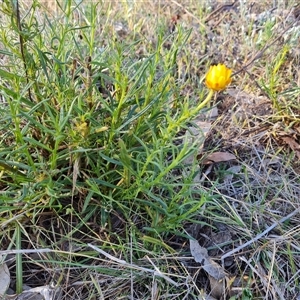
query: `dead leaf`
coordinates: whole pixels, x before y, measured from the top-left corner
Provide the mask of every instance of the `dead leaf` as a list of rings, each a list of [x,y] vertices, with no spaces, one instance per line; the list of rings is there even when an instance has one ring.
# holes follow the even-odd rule
[[[8,268],[6,264],[6,263],[3,262],[0,266],[0,298],[4,297],[6,294],[6,292],[10,284],[10,273]],[[1,262],[2,258],[0,255],[0,260]]]
[[[48,300],[50,299],[45,299],[42,295],[38,293],[28,292],[27,293],[23,292],[24,293],[19,294],[16,299],[17,300]]]
[[[210,276],[209,275],[210,286],[211,288],[210,295],[217,299],[221,299],[222,296],[225,295],[226,291],[225,289],[225,285],[224,280],[226,279],[220,280],[216,280],[214,277]]]
[[[236,165],[231,167],[226,170],[226,175],[224,177],[224,183],[229,184],[231,183],[234,177],[234,175],[239,174],[242,168],[242,166],[240,165]]]
[[[279,157],[276,157],[272,158],[267,158],[263,159],[263,165],[265,168],[269,166],[277,165],[281,163],[281,159]]]
[[[282,136],[282,140],[293,150],[291,151],[294,151],[299,159],[300,159],[300,146],[293,138],[288,136],[284,136],[283,138]]]
[[[30,288],[26,286],[23,286],[23,288],[26,288],[22,293],[17,296],[16,300],[57,300],[61,299],[61,289],[59,288],[52,288],[51,286],[45,285],[47,286],[41,286],[33,288]]]
[[[226,275],[222,267],[211,259],[208,254],[208,252],[206,248],[200,246],[198,242],[194,240],[190,239],[190,249],[191,253],[195,260],[195,261],[200,263],[205,271],[211,276],[215,278],[215,279],[219,281],[223,279]]]
[[[230,161],[230,160],[234,160],[236,159],[235,155],[232,154],[227,152],[216,152],[209,154],[202,162],[202,164],[210,164],[214,163]]]

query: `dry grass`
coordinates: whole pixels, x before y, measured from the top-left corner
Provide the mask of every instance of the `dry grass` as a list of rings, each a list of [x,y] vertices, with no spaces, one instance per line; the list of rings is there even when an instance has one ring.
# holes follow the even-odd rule
[[[208,168],[201,166],[202,181],[197,188],[205,190],[209,194],[207,202],[202,206],[194,220],[184,221],[182,235],[178,235],[172,231],[151,236],[137,231],[146,224],[147,215],[134,215],[130,224],[121,211],[113,211],[110,228],[100,225],[97,213],[82,218],[83,202],[73,203],[78,214],[69,215],[67,211],[45,212],[39,205],[34,213],[34,219],[21,213],[16,218],[24,233],[22,242],[23,248],[37,249],[24,255],[24,282],[31,287],[51,285],[57,299],[254,299],[299,299],[300,239],[300,225],[299,200],[300,194],[299,165],[300,151],[299,108],[300,92],[299,53],[300,25],[295,2],[279,1],[275,10],[270,1],[252,2],[236,1],[229,4],[218,1],[166,0],[146,2],[106,1],[99,5],[96,18],[98,23],[99,49],[107,46],[114,39],[128,46],[135,55],[135,61],[144,59],[153,52],[158,43],[155,28],[159,25],[165,33],[164,54],[171,48],[178,32],[192,30],[185,44],[180,50],[176,63],[176,73],[172,79],[176,81],[178,94],[192,103],[197,103],[202,85],[201,80],[210,64],[221,62],[232,68],[235,74],[230,88],[216,96],[218,114],[205,141],[203,152],[220,151],[232,153],[237,157],[235,161],[217,163]],[[208,249],[208,254],[226,271],[227,277],[220,283],[215,283],[191,256],[187,236],[188,234],[199,241],[200,245]],[[6,232],[1,239],[2,250],[10,249],[14,228],[8,228],[12,220],[7,223],[1,223]],[[84,9],[74,9],[74,22],[85,26]],[[59,5],[53,1],[53,5],[46,4],[50,18],[60,14]],[[11,277],[17,276],[12,253]],[[89,243],[100,248],[102,252],[89,247]],[[38,251],[49,247],[49,252]],[[226,256],[229,251],[233,251],[232,255]],[[283,220],[290,214],[290,219]]]

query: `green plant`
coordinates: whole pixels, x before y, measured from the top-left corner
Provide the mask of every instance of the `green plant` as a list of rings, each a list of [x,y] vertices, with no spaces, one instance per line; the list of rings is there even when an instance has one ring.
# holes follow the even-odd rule
[[[70,223],[79,213],[83,221],[76,224],[70,233],[86,228],[89,219],[93,218],[113,236],[115,225],[112,220],[113,215],[118,214],[130,223],[136,239],[143,239],[149,249],[159,247],[171,249],[166,243],[157,241],[170,234],[181,234],[182,223],[192,220],[210,196],[193,188],[193,178],[196,167],[185,179],[180,179],[174,173],[184,170],[186,158],[196,155],[202,139],[196,137],[192,143],[182,137],[178,145],[174,144],[177,132],[191,120],[209,100],[191,111],[187,101],[182,112],[180,98],[172,98],[177,88],[174,70],[178,53],[191,33],[180,30],[173,38],[172,48],[168,51],[164,48],[167,38],[161,30],[157,32],[158,42],[152,53],[142,60],[135,60],[133,48],[141,41],[127,44],[113,40],[99,52],[95,46],[96,34],[96,4],[90,4],[87,15],[90,20],[80,26],[73,26],[73,12],[78,8],[68,1],[59,8],[65,13],[56,27],[47,17],[41,25],[36,15],[37,3],[33,4],[21,24],[20,10],[11,2],[6,1],[3,10],[7,15],[12,14],[12,27],[1,26],[2,42],[6,49],[7,68],[1,71],[1,94],[8,101],[0,121],[3,138],[1,142],[1,183],[5,197],[0,201],[10,207],[17,201],[19,206],[5,214],[9,219],[23,211],[30,219],[33,225],[39,214],[49,213],[55,216],[63,214],[70,215]],[[27,227],[17,226],[16,248],[21,249],[21,236],[28,236]],[[18,259],[17,292],[22,290],[22,260]],[[131,222],[137,215],[140,219],[140,225]],[[77,38],[79,34],[83,37],[80,43]],[[39,243],[47,244],[40,239]]]
[[[277,11],[265,0],[252,7],[249,3],[235,3],[218,7],[199,1],[156,1],[147,3],[140,1],[58,1],[50,8],[50,1],[1,1],[0,44],[0,241],[4,264],[10,262],[11,289],[21,294],[24,284],[61,291],[60,299],[124,299],[205,299],[214,292],[208,275],[191,258],[188,239],[194,237],[218,266],[225,271],[229,279],[218,285],[225,287],[222,298],[292,298],[297,291],[299,262],[297,252],[299,248],[298,211],[299,177],[297,155],[299,113],[298,58],[294,56],[299,36],[292,3],[279,2]],[[210,73],[210,81],[206,75],[210,63],[232,66],[234,76],[230,88],[219,94],[206,89],[224,87],[231,81],[230,71]],[[235,161],[203,163],[200,157],[210,157],[210,150],[235,153]],[[214,94],[215,98],[212,116],[217,120],[206,119],[206,111]],[[243,117],[243,126],[233,120],[235,115]],[[205,128],[205,137],[197,126]],[[287,149],[286,141],[295,150]]]

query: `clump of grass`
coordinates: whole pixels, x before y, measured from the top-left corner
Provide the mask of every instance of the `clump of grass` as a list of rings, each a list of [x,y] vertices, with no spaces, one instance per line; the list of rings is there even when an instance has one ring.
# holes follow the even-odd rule
[[[136,259],[153,250],[173,252],[163,239],[172,234],[183,234],[182,226],[185,221],[196,221],[199,210],[209,198],[208,194],[193,187],[193,178],[196,168],[185,178],[178,177],[187,157],[195,156],[203,140],[195,136],[192,142],[177,137],[177,133],[197,112],[186,115],[191,108],[188,100],[177,95],[175,60],[190,33],[180,30],[175,34],[167,37],[162,29],[157,30],[157,42],[149,54],[141,60],[135,60],[134,45],[141,42],[125,43],[114,38],[104,47],[97,47],[97,4],[89,4],[86,8],[84,18],[79,26],[74,24],[75,13],[83,13],[79,7],[72,7],[72,1],[66,1],[60,7],[63,13],[59,23],[46,17],[43,24],[37,16],[37,2],[28,8],[25,17],[20,15],[25,13],[8,1],[3,4],[2,10],[7,16],[12,15],[11,22],[1,26],[1,43],[6,50],[0,85],[1,94],[5,102],[2,106],[1,131],[3,137],[1,141],[1,218],[6,219],[2,241],[17,249],[39,245],[43,247],[53,246],[49,233],[58,239],[53,249],[60,249],[59,244],[66,242],[66,238],[52,230],[42,229],[43,215],[59,219],[66,215],[68,221],[64,226],[68,244],[84,244],[86,233],[79,239],[75,233],[88,230],[91,222],[106,234],[108,241],[102,240],[104,249],[128,252],[128,246],[121,246],[132,242]],[[21,292],[24,275],[22,257],[19,253],[17,263],[17,292]],[[59,265],[69,264],[58,255],[54,264]],[[168,39],[173,39],[170,50],[163,47]],[[16,234],[10,235],[12,226],[18,229]],[[31,237],[33,230],[37,237]]]
[[[156,2],[144,6],[142,2],[99,2],[81,3],[68,0],[55,3],[56,12],[41,16],[40,2],[35,1],[18,9],[12,5],[18,1],[4,1],[1,5],[1,32],[0,109],[0,191],[1,245],[4,250],[14,249],[10,272],[16,283],[12,288],[20,294],[24,285],[53,286],[62,299],[126,298],[137,299],[191,299],[206,298],[215,292],[206,273],[193,261],[186,243],[188,234],[197,240],[219,264],[226,257],[224,268],[229,276],[223,284],[222,297],[237,299],[251,298],[288,299],[297,294],[299,261],[297,254],[299,249],[297,203],[299,191],[299,181],[293,154],[282,156],[286,149],[278,146],[274,132],[268,128],[288,119],[286,132],[296,129],[299,92],[295,64],[290,60],[296,34],[289,31],[288,17],[267,20],[262,13],[269,9],[269,3],[251,5],[238,2],[218,8],[212,1],[210,8],[203,2],[180,1]],[[238,160],[206,166],[196,187],[193,178],[201,172],[196,155],[204,137],[184,134],[190,127],[189,123],[200,109],[207,92],[202,85],[202,80],[210,61],[236,67],[231,90],[215,97],[220,115],[206,141],[216,146],[204,147],[234,153]],[[232,116],[236,109],[244,109],[248,102],[255,108],[243,120],[243,126]],[[266,103],[273,108],[272,115],[253,116]],[[233,97],[234,104],[226,109],[226,101]],[[288,220],[281,222],[291,211],[295,211]],[[287,3],[277,3],[285,11]],[[268,101],[260,103],[262,93]],[[292,134],[296,143],[297,130]]]

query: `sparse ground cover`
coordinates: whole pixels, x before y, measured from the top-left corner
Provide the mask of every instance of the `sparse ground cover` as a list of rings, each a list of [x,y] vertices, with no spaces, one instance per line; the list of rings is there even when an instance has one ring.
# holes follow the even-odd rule
[[[299,6],[296,1],[231,2],[182,0],[148,1],[104,1],[22,2],[5,0],[1,2],[0,31],[0,241],[0,295],[5,299],[271,299],[299,299],[300,242],[299,238],[300,156],[300,47]],[[221,63],[232,69],[232,82],[225,90],[212,93],[205,84],[205,77],[210,65]]]

